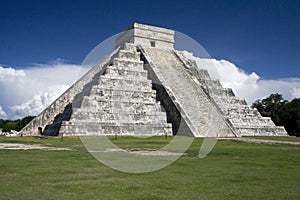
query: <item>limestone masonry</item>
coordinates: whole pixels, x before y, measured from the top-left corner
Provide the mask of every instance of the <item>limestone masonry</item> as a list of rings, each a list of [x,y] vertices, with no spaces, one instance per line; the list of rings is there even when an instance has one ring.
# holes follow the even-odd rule
[[[185,135],[195,137],[229,137],[252,136],[287,136],[285,129],[275,125],[270,118],[262,117],[258,111],[247,106],[244,99],[236,97],[231,89],[224,89],[219,81],[212,79],[206,70],[199,69],[195,62],[185,57],[183,53],[174,49],[174,31],[163,28],[135,23],[129,29],[117,37],[115,50],[96,65],[25,127],[20,131],[22,135],[42,135],[57,136],[118,135],[143,135],[147,136],[158,135]]]

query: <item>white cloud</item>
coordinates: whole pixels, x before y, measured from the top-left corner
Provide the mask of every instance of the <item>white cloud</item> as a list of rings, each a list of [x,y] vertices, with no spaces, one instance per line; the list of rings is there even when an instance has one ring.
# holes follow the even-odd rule
[[[300,87],[298,88],[293,88],[292,93],[293,98],[299,98],[300,96]]]
[[[294,78],[275,80],[264,80],[259,77],[255,72],[249,74],[242,70],[232,63],[228,61],[224,60],[208,59],[202,59],[194,57],[191,53],[184,51],[185,56],[191,59],[195,59],[198,67],[203,69],[207,69],[211,77],[215,79],[219,79],[224,88],[232,88],[236,96],[245,98],[249,105],[257,99],[261,99],[266,97],[273,93],[278,93],[283,94],[283,98],[290,100],[294,98],[300,97],[300,78]]]
[[[50,86],[44,91],[37,94],[35,94],[33,98],[28,100],[22,104],[21,105],[17,105],[11,106],[11,110],[14,112],[13,118],[22,118],[25,116],[33,116],[37,115],[45,108],[49,105],[56,99],[65,91],[69,88],[69,85],[53,85],[55,86]]]
[[[0,79],[1,81],[5,80],[9,80],[19,77],[25,76],[25,72],[22,70],[16,70],[12,68],[4,68],[0,66]]]
[[[49,64],[34,64],[33,66],[25,67],[21,69],[7,68],[0,66],[0,118],[7,119],[12,119],[21,118],[30,115],[37,115],[62,93],[82,75],[88,70],[78,65],[66,64],[60,59]],[[206,59],[196,58],[197,65],[201,68],[207,69],[212,78],[219,79],[224,87],[232,88],[237,97],[245,97],[249,105],[257,99],[261,99],[271,94],[277,92],[283,94],[285,99],[290,100],[294,98],[300,97],[300,78],[293,78],[277,80],[263,80],[254,72],[248,73],[240,69],[232,63],[226,60]],[[185,55],[190,58],[194,58],[191,53],[185,52]]]
[[[60,59],[49,64],[35,64],[32,66],[25,67],[21,69],[8,68],[0,66],[0,104],[3,112],[7,114],[0,117],[1,118],[5,118],[12,119],[21,118],[28,115],[36,115],[46,107],[76,81],[88,69],[82,68],[80,65],[64,64]]]
[[[7,115],[4,110],[3,110],[1,106],[0,107],[0,117],[1,119],[5,119],[7,116]]]

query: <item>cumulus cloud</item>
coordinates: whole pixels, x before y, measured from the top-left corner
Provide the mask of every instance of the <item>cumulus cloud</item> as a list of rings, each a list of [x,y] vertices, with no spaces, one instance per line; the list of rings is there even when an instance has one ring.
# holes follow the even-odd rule
[[[80,77],[89,69],[78,65],[66,64],[60,58],[48,64],[36,64],[19,69],[17,69],[0,66],[0,118],[5,119],[15,119],[24,117],[30,115],[37,115],[45,108],[49,105]],[[202,59],[194,57],[190,52],[183,52],[187,57],[195,60],[199,68],[207,69],[211,77],[215,79],[219,79],[224,88],[232,88],[237,97],[245,97],[246,101],[250,104],[257,99],[261,99],[277,92],[283,94],[284,98],[289,100],[300,97],[300,78],[294,78],[275,80],[262,80],[256,72],[249,73],[245,72],[229,61],[212,59]]]
[[[249,105],[257,99],[261,99],[266,97],[273,93],[279,93],[283,94],[284,98],[289,100],[300,97],[300,78],[294,78],[274,80],[264,80],[259,77],[259,75],[254,72],[248,73],[239,68],[231,62],[225,60],[207,59],[203,59],[192,56],[194,54],[184,51],[185,56],[196,61],[198,67],[202,69],[207,69],[211,77],[215,79],[219,79],[224,88],[232,88],[235,94],[240,97],[244,97]]]
[[[38,114],[49,105],[65,91],[68,89],[69,85],[56,85],[52,86],[49,86],[46,91],[45,91],[35,94],[33,98],[26,101],[23,104],[19,105],[15,105],[10,107],[14,114],[13,115],[14,118],[21,118],[28,115],[33,116]]]
[[[22,70],[16,70],[10,67],[11,68],[5,68],[0,66],[0,80],[7,81],[5,80],[10,80],[15,78],[25,76],[25,72]]]
[[[0,118],[2,118],[2,119],[7,117],[7,115],[4,110],[3,110],[1,106],[0,107]]]
[[[80,77],[87,69],[80,66],[81,65],[66,64],[61,60],[59,59],[48,64],[36,64],[19,69],[17,69],[0,66],[0,103],[1,109],[4,114],[0,116],[0,118],[14,119],[23,117],[29,115],[37,115],[54,100],[60,95]]]
[[[299,98],[300,96],[300,87],[298,88],[293,88],[292,93],[293,98]]]

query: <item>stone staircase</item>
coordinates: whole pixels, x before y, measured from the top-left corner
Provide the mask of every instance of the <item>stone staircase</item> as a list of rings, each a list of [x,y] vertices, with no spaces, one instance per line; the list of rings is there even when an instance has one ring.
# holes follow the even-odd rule
[[[276,126],[273,122],[270,117],[262,117],[260,113],[254,108],[249,107],[246,102],[244,98],[240,98],[235,96],[232,90],[227,88],[223,88],[218,80],[211,79],[207,70],[198,68],[195,62],[186,58],[178,51],[176,51],[178,55],[188,71],[191,71],[192,76],[195,76],[199,83],[205,91],[217,105],[222,111],[223,116],[227,119],[236,131],[236,134],[240,136],[288,136],[283,126]]]
[[[177,57],[172,49],[164,49],[146,48],[140,47],[142,50],[146,60],[150,63],[154,72],[158,77],[162,85],[166,87],[168,94],[173,100],[182,117],[191,129],[194,137],[234,137],[235,135],[220,114],[214,105],[212,104],[207,96],[199,86],[191,77],[189,73],[185,69],[181,61]]]
[[[73,108],[71,117],[69,121],[62,121],[59,132],[61,134],[69,136],[76,135],[76,136],[99,135],[135,135],[142,136],[165,135],[172,135],[172,125],[166,122],[167,117],[160,104],[156,99],[156,91],[152,89],[152,81],[147,79],[148,73],[143,67],[143,63],[140,59],[140,54],[133,45],[126,44],[124,48],[119,51],[117,56],[113,60],[112,64],[107,67],[105,72],[95,80],[88,95],[83,97],[80,107]]]

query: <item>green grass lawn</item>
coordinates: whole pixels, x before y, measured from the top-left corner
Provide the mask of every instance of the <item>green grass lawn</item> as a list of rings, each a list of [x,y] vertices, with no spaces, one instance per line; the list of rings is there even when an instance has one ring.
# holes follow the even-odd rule
[[[249,138],[259,139],[272,140],[287,141],[296,142],[300,142],[300,137],[291,136],[287,137],[282,136],[284,137],[273,136],[269,137],[271,136],[256,136],[254,137],[246,137]]]
[[[13,138],[0,137],[0,142],[36,144],[70,148],[74,151],[21,150],[0,150],[0,199],[136,199],[247,199],[300,199],[300,146],[276,144],[270,145],[245,143],[230,141],[218,141],[212,152],[205,159],[198,159],[198,153],[203,139],[195,139],[187,154],[165,168],[155,172],[140,174],[128,174],[111,169],[94,159],[83,146],[79,138],[64,138],[63,142],[58,138],[39,139],[31,137]],[[118,140],[111,140],[119,146],[128,149],[156,149],[169,142],[172,138],[165,139],[164,137],[144,138],[119,137]]]

